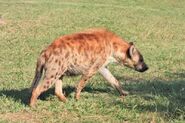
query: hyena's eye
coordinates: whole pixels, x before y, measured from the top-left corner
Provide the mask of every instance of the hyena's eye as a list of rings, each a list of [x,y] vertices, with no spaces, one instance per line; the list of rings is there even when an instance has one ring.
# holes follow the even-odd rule
[[[139,62],[143,62],[143,58],[140,58]]]

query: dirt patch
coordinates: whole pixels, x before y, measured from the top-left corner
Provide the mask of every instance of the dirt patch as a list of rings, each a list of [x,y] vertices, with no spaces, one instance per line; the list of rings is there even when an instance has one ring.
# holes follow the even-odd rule
[[[5,20],[3,20],[0,16],[0,25],[5,25],[6,24]]]
[[[18,112],[14,113],[10,113],[0,114],[0,119],[7,121],[16,122],[32,123],[41,123],[41,122],[37,116],[32,114],[28,112]]]

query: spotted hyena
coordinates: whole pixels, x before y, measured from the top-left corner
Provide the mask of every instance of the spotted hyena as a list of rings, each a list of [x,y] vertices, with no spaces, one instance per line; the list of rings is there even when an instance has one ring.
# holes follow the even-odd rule
[[[75,98],[78,99],[80,98],[80,93],[89,79],[98,71],[113,87],[119,91],[120,95],[126,96],[129,92],[124,91],[120,83],[111,73],[106,67],[112,58],[119,63],[134,69],[137,71],[142,72],[146,71],[148,68],[144,61],[144,60],[141,54],[135,47],[133,43],[129,43],[125,41],[121,38],[112,32],[106,29],[90,29],[85,31],[68,35],[62,36],[57,39],[50,45],[46,49],[42,51],[37,61],[37,65],[34,79],[32,84],[31,91],[32,93],[30,101],[30,106],[33,106],[35,104],[38,97],[41,93],[47,90],[55,83],[55,93],[60,100],[64,102],[67,100],[63,93],[62,88],[62,80],[63,76],[68,75],[68,76],[73,75],[82,75],[81,79],[76,87],[76,91]],[[41,78],[43,70],[45,71],[43,79],[41,83],[38,82]]]

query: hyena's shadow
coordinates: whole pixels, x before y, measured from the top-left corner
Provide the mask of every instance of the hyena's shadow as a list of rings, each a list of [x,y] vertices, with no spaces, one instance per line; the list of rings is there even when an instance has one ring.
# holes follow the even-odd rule
[[[0,97],[3,97],[4,96],[8,98],[12,98],[15,102],[19,102],[25,105],[28,105],[31,95],[30,90],[29,92],[29,88],[25,88],[23,89],[16,89],[18,90],[14,89],[8,90],[3,89],[5,90],[0,90]],[[108,88],[95,88],[88,86],[87,86],[82,90],[89,93],[95,93],[97,92],[102,93],[106,93],[110,92],[110,89]],[[46,98],[52,95],[54,95],[54,88],[50,88],[50,89],[40,95],[39,98],[41,100],[46,100]],[[74,88],[76,87],[70,86],[65,86],[63,89],[64,92],[66,97],[70,97],[71,93],[74,93],[76,89]]]
[[[111,89],[107,87],[108,88],[98,88],[92,87],[87,85],[82,91],[83,94],[83,92],[94,93],[110,93],[111,91]],[[63,87],[63,91],[66,97],[68,98],[72,98],[71,95],[71,94],[76,92],[76,88],[73,86],[68,86],[70,85]],[[50,89],[43,93],[39,96],[39,99],[43,100],[47,100],[45,99],[51,95],[55,95],[54,92],[54,88],[50,88]]]
[[[0,97],[5,96],[7,98],[11,98],[15,101],[17,102],[21,102],[23,104],[27,105],[28,104],[30,95],[29,90],[28,88],[24,88],[26,89],[21,89],[15,90],[17,89],[5,90],[0,90]]]

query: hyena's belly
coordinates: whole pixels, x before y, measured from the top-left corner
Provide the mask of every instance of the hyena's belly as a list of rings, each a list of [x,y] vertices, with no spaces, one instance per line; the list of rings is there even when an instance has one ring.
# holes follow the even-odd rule
[[[67,70],[66,69],[65,75],[72,76],[78,75],[85,74],[89,71],[94,64],[95,63],[93,63],[88,60],[85,61],[84,59],[84,62],[74,63],[70,63],[72,64],[68,65]]]
[[[85,70],[88,70],[88,68],[86,68],[82,65],[69,65],[65,73],[64,74],[68,76],[74,76],[83,74]]]
[[[81,75],[82,73],[82,72],[76,69],[67,69],[67,70],[64,74],[68,76],[72,76]]]

